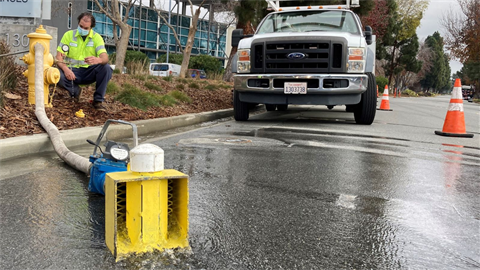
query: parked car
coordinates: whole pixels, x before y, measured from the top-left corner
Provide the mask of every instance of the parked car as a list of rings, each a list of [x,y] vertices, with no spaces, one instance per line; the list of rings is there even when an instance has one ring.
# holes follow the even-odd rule
[[[188,69],[187,73],[189,77],[194,78],[206,79],[207,77],[205,71],[200,69]]]
[[[169,76],[179,76],[180,74],[181,66],[177,64],[165,63],[151,63],[149,67],[149,74],[155,76],[164,76],[162,77]]]

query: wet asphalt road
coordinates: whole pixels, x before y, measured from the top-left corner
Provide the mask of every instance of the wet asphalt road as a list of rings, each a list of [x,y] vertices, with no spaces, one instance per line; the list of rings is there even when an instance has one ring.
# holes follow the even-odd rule
[[[165,150],[165,168],[175,169],[190,175],[189,236],[192,252],[151,254],[115,263],[105,244],[104,227],[104,197],[87,191],[88,179],[63,163],[54,154],[24,158],[2,162],[0,177],[0,205],[1,269],[476,269],[480,268],[480,184],[479,105],[464,103],[467,131],[476,134],[473,139],[441,137],[432,133],[442,129],[449,97],[414,99],[391,99],[392,112],[379,111],[373,126],[355,126],[352,113],[346,113],[341,105],[328,112],[325,106],[293,108],[286,113],[274,112],[258,113],[243,123],[225,120],[144,137],[140,141],[157,144]],[[73,151],[86,156],[93,150],[87,145]]]

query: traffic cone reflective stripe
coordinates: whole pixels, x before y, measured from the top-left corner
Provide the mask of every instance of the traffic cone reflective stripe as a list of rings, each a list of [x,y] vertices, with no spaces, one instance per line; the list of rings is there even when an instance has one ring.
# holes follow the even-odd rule
[[[461,88],[461,84],[460,79],[456,79],[450,102],[442,131],[435,131],[435,134],[444,136],[459,137],[467,137],[471,138],[475,135],[466,133],[465,121],[463,105],[463,100]]]
[[[389,102],[388,87],[386,84],[381,103],[379,110],[383,110],[392,111],[390,108]]]

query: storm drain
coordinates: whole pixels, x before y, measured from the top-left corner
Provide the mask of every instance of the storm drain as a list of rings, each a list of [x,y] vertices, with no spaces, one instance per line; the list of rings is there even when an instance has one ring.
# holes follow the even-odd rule
[[[231,138],[220,138],[222,139],[217,139],[215,140],[219,142],[232,143],[237,143],[242,144],[247,143],[251,143],[252,141],[247,139]]]

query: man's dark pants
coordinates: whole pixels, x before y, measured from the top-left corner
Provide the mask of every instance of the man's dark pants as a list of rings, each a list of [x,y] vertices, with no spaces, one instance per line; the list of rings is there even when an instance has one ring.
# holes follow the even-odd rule
[[[107,85],[112,76],[112,70],[109,64],[104,65],[99,64],[93,65],[86,68],[72,68],[73,74],[74,72],[76,78],[73,82],[73,87],[72,85],[72,81],[67,79],[61,68],[59,69],[61,77],[60,78],[59,85],[68,90],[71,96],[78,96],[79,90],[79,85],[90,84],[96,82],[96,90],[94,94],[94,101],[103,102],[106,91]]]

